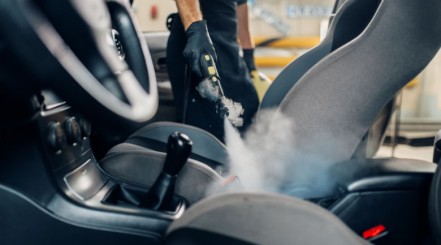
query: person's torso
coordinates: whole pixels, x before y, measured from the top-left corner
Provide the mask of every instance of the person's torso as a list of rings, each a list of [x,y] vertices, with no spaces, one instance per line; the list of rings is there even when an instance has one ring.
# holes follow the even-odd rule
[[[237,0],[200,0],[200,3],[203,16],[204,19],[207,20],[207,25],[211,33],[222,33],[222,35],[228,35],[228,38],[232,38],[237,36],[237,14],[236,10],[237,4]]]

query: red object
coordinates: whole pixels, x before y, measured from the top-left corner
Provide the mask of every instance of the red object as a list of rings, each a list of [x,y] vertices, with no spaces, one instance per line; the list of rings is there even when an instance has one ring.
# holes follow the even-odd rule
[[[226,178],[221,184],[221,186],[225,186],[235,182],[238,182],[239,180],[237,176],[230,176]]]
[[[365,239],[370,239],[376,237],[380,235],[387,230],[385,226],[380,224],[381,225],[378,225],[365,231],[362,233],[362,237]]]
[[[156,4],[154,4],[151,6],[150,13],[152,19],[156,19],[158,16],[158,8]]]

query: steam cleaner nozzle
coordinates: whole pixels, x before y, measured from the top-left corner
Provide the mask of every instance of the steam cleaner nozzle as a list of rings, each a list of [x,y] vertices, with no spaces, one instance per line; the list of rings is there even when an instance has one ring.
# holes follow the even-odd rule
[[[207,53],[202,55],[201,60],[201,66],[203,74],[206,79],[197,86],[196,89],[202,97],[210,100],[215,103],[216,107],[216,112],[222,119],[227,118],[234,125],[239,127],[243,125],[243,120],[241,117],[244,111],[242,105],[231,100],[225,97],[224,92],[221,85],[219,73],[218,73],[213,57]]]

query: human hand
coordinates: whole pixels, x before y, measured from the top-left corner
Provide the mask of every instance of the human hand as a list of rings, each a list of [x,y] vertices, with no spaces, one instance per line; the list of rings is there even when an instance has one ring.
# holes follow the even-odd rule
[[[205,54],[209,53],[216,63],[217,59],[215,50],[207,29],[206,20],[200,20],[202,21],[193,22],[189,27],[186,32],[187,38],[187,43],[184,50],[183,54],[188,63],[191,67],[192,71],[199,77],[204,77],[204,73],[201,67],[201,60]]]
[[[243,49],[243,60],[244,60],[247,67],[249,71],[249,72],[257,70],[254,58],[254,49],[252,48],[250,49]]]

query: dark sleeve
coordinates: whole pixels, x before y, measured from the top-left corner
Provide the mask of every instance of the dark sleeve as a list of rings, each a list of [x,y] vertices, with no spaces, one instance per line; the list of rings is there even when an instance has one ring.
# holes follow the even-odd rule
[[[241,5],[242,4],[247,3],[247,0],[237,0],[237,5]]]

